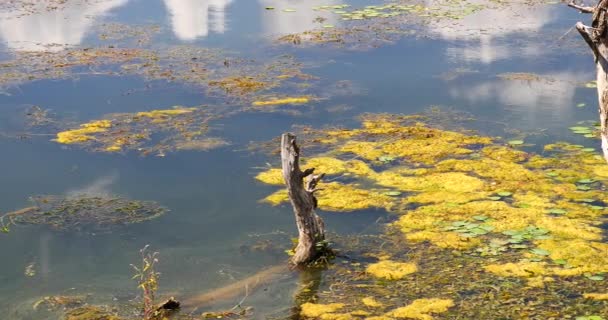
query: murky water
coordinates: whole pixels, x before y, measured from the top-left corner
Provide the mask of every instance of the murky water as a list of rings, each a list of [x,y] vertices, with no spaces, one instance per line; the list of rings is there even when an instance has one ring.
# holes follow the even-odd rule
[[[268,240],[287,244],[295,230],[290,206],[272,207],[259,201],[274,189],[256,182],[252,177],[273,158],[247,151],[251,142],[266,142],[297,125],[335,125],[349,127],[357,125],[356,116],[365,112],[414,114],[435,105],[469,113],[482,120],[469,126],[485,134],[520,137],[514,130],[539,133],[527,136],[525,141],[539,145],[548,141],[564,140],[597,148],[597,141],[572,134],[567,128],[583,120],[594,120],[597,114],[595,91],[583,85],[594,78],[593,60],[575,31],[569,30],[581,16],[559,4],[530,5],[518,4],[483,10],[458,20],[411,24],[416,33],[373,48],[345,48],[329,45],[305,47],[280,44],[275,41],[281,35],[299,33],[326,25],[340,27],[344,22],[337,15],[311,10],[314,6],[339,4],[335,1],[139,0],[72,0],[50,11],[46,6],[56,1],[37,1],[32,14],[9,8],[0,11],[0,57],[8,59],[21,52],[58,52],[70,48],[122,45],[122,40],[108,41],[99,37],[114,23],[160,29],[145,46],[158,49],[181,45],[222,49],[246,59],[256,59],[255,66],[287,53],[303,64],[305,72],[317,77],[307,92],[321,98],[306,105],[289,108],[292,113],[249,110],[210,122],[213,133],[231,144],[208,151],[178,151],[162,156],[141,156],[136,152],[100,153],[54,143],[52,134],[16,139],[23,129],[23,116],[33,104],[81,124],[110,113],[166,109],[172,106],[222,105],[224,97],[211,96],[198,86],[177,81],[152,80],[136,75],[98,75],[86,70],[71,78],[15,82],[0,88],[0,131],[1,169],[0,213],[28,207],[28,197],[43,194],[64,195],[79,191],[156,201],[171,210],[165,216],[148,222],[116,228],[108,232],[58,232],[43,226],[13,226],[11,232],[0,236],[0,313],[3,319],[45,319],[52,316],[31,313],[29,305],[42,296],[74,292],[94,294],[107,297],[137,294],[129,264],[138,262],[138,250],[147,244],[160,253],[161,291],[186,295],[225,285],[268,266],[283,263],[286,258],[282,250],[252,251],[246,246]],[[373,232],[383,212],[365,210],[349,214],[322,213],[331,232],[341,234]],[[285,278],[248,301],[259,309],[258,317],[287,308],[292,304],[290,292],[297,286],[295,278]],[[509,72],[537,73],[549,79],[538,81],[504,80],[496,75]],[[238,101],[224,107],[227,114],[246,102]],[[36,276],[24,276],[25,268],[33,262]],[[352,5],[377,4],[366,1],[355,0]],[[314,21],[319,15],[327,19],[321,22]]]

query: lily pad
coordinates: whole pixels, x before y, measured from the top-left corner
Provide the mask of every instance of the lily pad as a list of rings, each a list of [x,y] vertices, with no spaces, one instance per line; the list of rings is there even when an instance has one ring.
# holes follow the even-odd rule
[[[579,180],[578,179],[577,183],[582,184],[590,184],[596,182],[596,180],[587,178]]]
[[[522,140],[510,140],[512,141],[508,141],[508,144],[513,146],[518,145],[523,145],[524,143],[524,141]]]
[[[512,195],[512,193],[507,191],[502,191],[504,192],[499,192],[496,194],[502,197],[508,197]]]
[[[395,160],[395,158],[391,156],[380,156],[378,159],[379,161],[384,162],[391,162]]]
[[[402,192],[396,191],[388,191],[384,193],[385,195],[390,196],[399,196],[403,193]]]
[[[567,214],[567,211],[563,209],[557,208],[552,208],[554,209],[550,209],[549,212],[551,214],[562,215]]]
[[[546,256],[550,255],[550,252],[546,250],[538,248],[535,248],[529,251],[532,252],[530,253],[541,256]]]
[[[602,281],[606,278],[604,276],[600,275],[590,275],[592,276],[587,276],[588,279],[594,281]]]
[[[605,319],[600,316],[594,315],[590,315],[592,316],[579,316],[574,319],[576,320],[603,320]]]
[[[496,201],[501,200],[501,197],[499,196],[491,196],[487,198],[490,200]]]

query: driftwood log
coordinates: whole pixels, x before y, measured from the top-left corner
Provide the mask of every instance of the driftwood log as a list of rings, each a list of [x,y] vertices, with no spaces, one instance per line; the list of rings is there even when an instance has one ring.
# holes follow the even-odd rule
[[[578,10],[582,13],[592,14],[592,22],[590,27],[580,22],[576,22],[576,28],[593,53],[596,66],[597,80],[597,87],[599,106],[599,112],[601,128],[601,146],[605,160],[608,161],[608,78],[607,74],[608,68],[608,23],[607,18],[608,0],[599,0],[595,7],[590,7],[576,4],[573,0],[567,5]]]
[[[323,220],[314,212],[317,206],[317,200],[314,195],[318,182],[323,178],[324,174],[317,175],[313,174],[315,168],[309,168],[303,171],[300,168],[299,164],[300,150],[296,143],[296,136],[290,133],[284,133],[281,138],[281,150],[282,172],[288,192],[289,197],[294,211],[296,223],[299,233],[298,242],[290,262],[295,266],[302,266],[314,261],[323,253],[324,247],[320,249],[319,245],[325,240],[325,232]]]

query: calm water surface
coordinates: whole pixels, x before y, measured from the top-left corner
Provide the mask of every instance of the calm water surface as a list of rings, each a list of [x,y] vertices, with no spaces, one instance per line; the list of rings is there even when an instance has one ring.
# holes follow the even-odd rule
[[[498,10],[487,10],[454,23],[416,25],[421,37],[406,37],[394,43],[367,50],[346,50],[334,47],[297,48],[273,44],[278,35],[301,32],[318,27],[312,6],[342,3],[337,1],[255,0],[110,0],[102,1],[71,1],[61,10],[20,16],[13,11],[0,12],[0,48],[4,57],[20,51],[43,51],[52,43],[86,47],[98,44],[100,25],[117,22],[135,25],[161,25],[161,33],[153,38],[153,46],[186,45],[228,49],[244,57],[259,58],[289,53],[309,67],[305,71],[318,77],[323,85],[348,80],[347,93],[321,85],[317,90],[330,98],[302,107],[300,115],[254,112],[242,113],[213,122],[214,133],[232,143],[228,146],[206,152],[178,152],[162,157],[95,153],[76,148],[65,148],[44,137],[22,140],[1,138],[0,213],[28,206],[27,197],[40,194],[65,194],[83,189],[133,198],[158,201],[171,211],[157,220],[114,230],[110,233],[59,233],[43,227],[14,227],[10,234],[0,236],[0,313],[3,319],[44,319],[28,312],[29,305],[40,296],[74,292],[87,292],[110,296],[135,294],[129,264],[138,261],[138,250],[148,243],[160,253],[161,290],[185,295],[224,285],[267,266],[283,263],[284,255],[273,253],[249,254],[242,249],[249,242],[261,240],[287,241],[295,232],[290,206],[271,207],[258,201],[275,189],[256,182],[253,177],[271,158],[246,151],[250,141],[269,141],[296,124],[357,126],[356,115],[365,112],[418,113],[434,105],[470,113],[484,120],[470,127],[486,134],[508,136],[504,129],[544,132],[526,139],[535,144],[562,139],[595,147],[594,141],[572,135],[567,128],[578,121],[596,119],[595,92],[580,85],[594,78],[592,60],[575,32],[568,32],[580,15],[554,3],[537,7],[532,12],[525,4]],[[37,105],[85,122],[111,112],[130,112],[218,102],[195,88],[177,83],[156,82],[144,90],[150,83],[137,77],[82,76],[75,80],[42,80],[5,88],[0,96],[0,131],[16,130],[26,106]],[[322,214],[331,232],[340,234],[373,232],[382,212],[367,211],[350,214]],[[259,316],[288,307],[296,280],[289,278],[252,297],[249,302],[259,308]],[[495,75],[507,72],[533,72],[554,78],[552,82],[503,81]],[[441,76],[458,69],[471,71],[451,80]],[[37,276],[25,277],[24,268],[33,261]],[[341,21],[332,16],[325,22],[339,26]],[[285,6],[297,10],[291,14],[280,11]],[[344,105],[350,107],[336,113],[334,107]],[[585,108],[576,108],[577,103],[587,103]],[[273,11],[263,10],[269,6],[278,8]],[[357,0],[352,4],[372,4]]]

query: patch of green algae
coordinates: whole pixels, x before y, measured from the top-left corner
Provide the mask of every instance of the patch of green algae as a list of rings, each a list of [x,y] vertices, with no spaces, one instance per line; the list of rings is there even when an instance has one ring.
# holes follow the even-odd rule
[[[314,132],[308,140],[321,149],[319,154],[309,158],[302,167],[316,167],[316,172],[326,172],[328,183],[320,182],[319,205],[320,210],[343,212],[374,208],[384,208],[398,215],[388,230],[398,231],[412,247],[428,244],[446,252],[458,252],[479,260],[475,273],[482,274],[499,283],[522,279],[524,287],[542,289],[551,286],[564,285],[573,278],[588,282],[587,277],[608,272],[608,249],[601,226],[605,219],[607,198],[602,190],[608,175],[608,167],[601,157],[566,143],[548,145],[543,156],[517,150],[486,137],[428,127],[415,118],[384,115],[364,116],[362,128],[353,129],[331,129]],[[275,185],[282,185],[279,169],[271,169],[258,175],[258,180]],[[281,190],[265,199],[276,205],[287,201],[287,194]],[[382,308],[384,313],[368,310],[377,319],[397,318],[396,314]],[[520,230],[539,230],[535,236]],[[380,305],[384,305],[383,299],[371,295]],[[488,252],[499,259],[486,259]],[[368,270],[382,261],[366,266]],[[430,319],[426,313],[418,319]],[[472,276],[466,273],[457,277]]]

